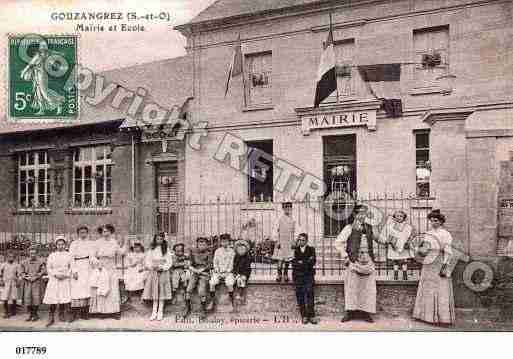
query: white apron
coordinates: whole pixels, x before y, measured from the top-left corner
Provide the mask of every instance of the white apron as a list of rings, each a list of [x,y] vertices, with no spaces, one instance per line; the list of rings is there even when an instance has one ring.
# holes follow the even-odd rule
[[[75,240],[70,244],[69,252],[72,258],[72,272],[78,275],[77,279],[71,278],[71,295],[73,300],[82,299],[86,299],[90,297],[90,291],[89,278],[91,271],[90,263],[95,251],[95,242],[88,240]]]
[[[71,266],[72,260],[70,254],[67,252],[52,252],[48,258],[47,264],[47,268],[49,279],[45,294],[43,301],[44,304],[65,304],[71,302],[71,283],[70,279],[71,273]],[[65,275],[67,279],[58,279],[54,276],[58,274]]]

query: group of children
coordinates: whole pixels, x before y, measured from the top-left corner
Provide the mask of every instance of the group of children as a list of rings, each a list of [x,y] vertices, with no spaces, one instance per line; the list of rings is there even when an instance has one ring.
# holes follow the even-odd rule
[[[191,301],[193,293],[197,290],[201,304],[201,317],[205,318],[208,312],[216,309],[216,290],[221,282],[226,285],[232,306],[236,310],[238,303],[245,299],[245,288],[251,274],[252,257],[250,253],[250,244],[244,240],[232,241],[228,233],[220,235],[218,248],[212,248],[207,237],[197,237],[195,247],[186,252],[184,243],[176,243],[170,249],[163,233],[154,236],[150,249],[146,253],[143,246],[140,242],[133,243],[126,255],[124,275],[112,275],[113,271],[101,264],[105,256],[95,245],[96,241],[88,239],[88,228],[82,226],[77,229],[79,238],[71,243],[68,251],[66,239],[62,236],[58,236],[55,241],[55,251],[50,254],[46,260],[40,257],[35,247],[29,248],[29,258],[18,264],[13,252],[8,252],[5,263],[0,263],[0,298],[4,306],[4,319],[16,315],[17,302],[21,299],[29,314],[27,321],[39,321],[38,309],[41,304],[49,305],[50,314],[47,326],[54,325],[57,307],[59,320],[71,322],[79,318],[88,319],[90,314],[103,313],[101,307],[107,306],[106,299],[112,296],[119,307],[119,286],[114,286],[112,280],[123,282],[130,298],[139,297],[143,300],[152,301],[152,312],[150,320],[162,320],[166,301],[174,301],[180,287],[184,290],[185,307],[182,316],[187,317],[192,311]],[[118,243],[112,243],[116,248],[123,246]],[[115,314],[119,314],[119,310],[114,310]],[[96,309],[92,311],[93,304]]]
[[[204,319],[209,311],[214,311],[216,307],[216,287],[222,282],[226,285],[232,306],[236,310],[238,304],[245,296],[245,288],[251,274],[251,259],[249,242],[242,240],[236,241],[233,245],[229,234],[225,233],[220,236],[220,246],[212,253],[208,239],[203,237],[196,238],[196,246],[186,253],[184,244],[180,243],[173,245],[172,251],[168,250],[168,245],[163,234],[155,235],[150,251],[143,257],[140,246],[128,255],[129,267],[125,281],[127,290],[132,293],[131,297],[142,291],[142,299],[154,302],[150,320],[162,320],[165,302],[169,300],[174,301],[180,287],[184,290],[185,307],[183,313],[183,317],[187,317],[191,313],[193,292],[197,290],[201,305],[200,317]]]

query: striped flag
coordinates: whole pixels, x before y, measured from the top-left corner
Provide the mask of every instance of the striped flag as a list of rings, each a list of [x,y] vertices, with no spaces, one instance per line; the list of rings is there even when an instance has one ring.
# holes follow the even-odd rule
[[[225,90],[225,98],[228,92],[230,81],[232,78],[243,74],[243,58],[241,46],[240,33],[233,49],[233,55],[232,60],[229,67]]]
[[[330,25],[328,37],[324,44],[318,71],[315,97],[314,104],[314,108],[318,107],[321,102],[328,97],[331,93],[337,89],[336,71],[336,67],[333,36],[331,21],[330,20]]]

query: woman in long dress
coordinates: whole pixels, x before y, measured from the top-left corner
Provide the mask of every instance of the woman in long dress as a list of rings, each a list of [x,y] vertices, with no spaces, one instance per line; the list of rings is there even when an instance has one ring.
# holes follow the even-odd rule
[[[414,318],[431,323],[443,325],[450,325],[454,323],[455,319],[455,310],[453,288],[450,270],[448,268],[452,254],[452,235],[442,226],[445,222],[445,216],[438,210],[433,210],[428,216],[431,228],[426,234],[419,248],[418,252],[423,258],[423,263],[413,315]]]
[[[79,316],[83,319],[88,319],[89,305],[89,299],[91,294],[90,283],[91,261],[95,253],[95,242],[89,239],[89,230],[87,226],[78,226],[77,231],[78,239],[73,241],[70,246],[69,251],[73,261],[72,266],[71,293],[72,299],[71,304],[72,316],[71,321],[76,320]]]
[[[373,246],[373,233],[371,225],[365,222],[367,214],[367,207],[362,205],[356,205],[347,225],[343,229],[335,241],[335,248],[340,252],[343,257],[347,256],[346,264],[347,268],[344,284],[345,306],[345,314],[341,321],[346,322],[359,317],[368,322],[373,322],[371,315],[376,313],[376,285],[374,265],[375,260]]]
[[[107,224],[102,228],[102,237],[96,241],[96,249],[95,258],[97,259],[100,272],[104,271],[99,278],[108,278],[107,287],[103,284],[100,286],[91,286],[90,306],[89,311],[93,314],[100,314],[106,316],[110,316],[116,319],[120,319],[121,315],[120,310],[120,304],[121,300],[120,296],[119,281],[116,265],[116,256],[120,256],[126,254],[126,247],[121,247],[114,237],[115,229],[113,225]],[[102,279],[100,282],[104,282]]]

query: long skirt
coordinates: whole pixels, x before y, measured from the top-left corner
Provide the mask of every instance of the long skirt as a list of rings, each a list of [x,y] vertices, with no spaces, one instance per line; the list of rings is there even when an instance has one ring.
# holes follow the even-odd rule
[[[26,280],[24,281],[23,290],[23,301],[24,305],[31,306],[37,306],[41,305],[42,301],[43,293],[42,286],[42,282],[40,279],[33,282],[30,282]]]
[[[349,269],[346,272],[346,276],[344,284],[345,304],[345,310],[360,310],[369,313],[376,313],[376,296],[377,294],[375,273],[373,273],[366,275],[359,274]]]
[[[74,265],[74,269],[78,274],[78,279],[71,279],[71,295],[73,300],[84,299],[88,299],[91,294],[89,282],[90,270],[90,264],[88,259],[83,259],[79,260],[75,260]]]
[[[431,263],[427,263],[423,264],[413,313],[413,317],[429,323],[437,323],[450,324],[455,322],[455,308],[453,291],[452,278],[444,278],[439,275],[442,265],[441,256],[439,256]]]
[[[60,280],[54,277],[50,277],[48,283],[43,301],[44,304],[66,304],[71,302],[71,282],[69,278],[64,279]]]
[[[89,303],[89,312],[92,313],[111,314],[120,312],[120,293],[118,276],[114,267],[114,259],[102,259],[103,270],[107,270],[109,278],[109,289],[106,295],[101,295],[96,287],[91,287],[91,295]]]
[[[158,272],[156,271],[151,271],[148,276],[146,280],[144,290],[142,296],[142,300],[167,300],[172,298],[172,290],[169,271]]]

